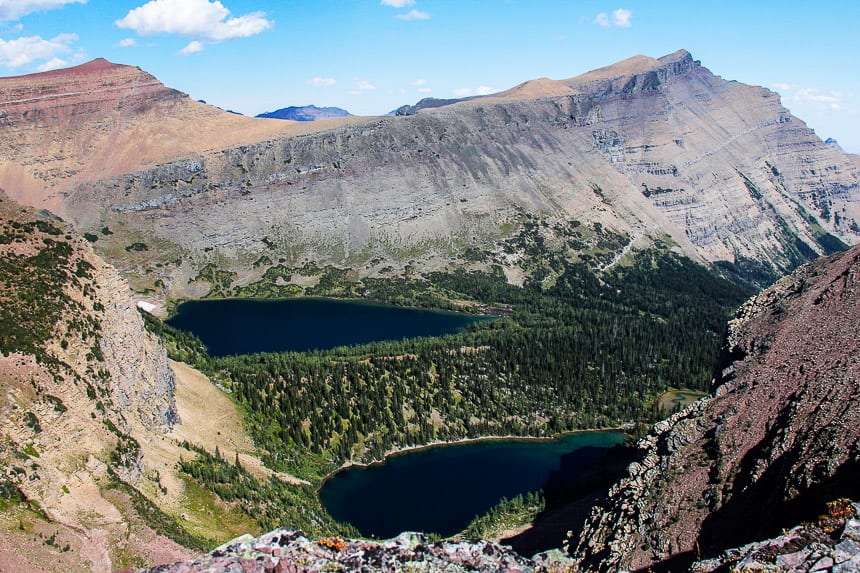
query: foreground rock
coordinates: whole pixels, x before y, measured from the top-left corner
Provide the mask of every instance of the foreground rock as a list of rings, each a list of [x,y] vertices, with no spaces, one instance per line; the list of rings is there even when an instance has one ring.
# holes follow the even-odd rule
[[[467,542],[431,542],[424,534],[404,533],[388,541],[378,542],[324,538],[316,541],[308,539],[299,531],[280,529],[255,539],[245,538],[227,544],[209,554],[191,562],[160,566],[145,571],[149,573],[213,573],[225,571],[238,572],[314,573],[324,571],[375,573],[399,571],[464,573],[470,571],[518,573],[570,571],[571,561],[558,553],[540,555],[533,560],[521,557],[508,548],[487,541]]]
[[[698,556],[715,556],[727,548],[776,535],[781,529],[818,515],[827,502],[842,497],[860,499],[860,248],[854,248],[802,268],[744,304],[731,324],[714,396],[702,400],[660,424],[640,444],[640,459],[629,466],[629,476],[612,488],[608,501],[595,509],[573,554],[589,569],[608,571],[651,567],[676,571],[689,564]]]
[[[728,550],[718,557],[694,563],[690,570],[694,573],[717,573],[728,570],[810,573],[818,571],[822,572],[845,573],[860,571],[860,520],[856,517],[860,510],[860,503],[847,508],[854,517],[847,519],[829,518],[822,523],[798,526],[773,539],[762,542],[752,543],[739,548]],[[835,525],[842,531],[834,539],[832,530]],[[835,524],[831,521],[842,521]]]

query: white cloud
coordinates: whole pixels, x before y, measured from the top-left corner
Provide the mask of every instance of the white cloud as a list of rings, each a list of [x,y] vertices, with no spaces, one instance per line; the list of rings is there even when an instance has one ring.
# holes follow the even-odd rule
[[[479,86],[476,91],[477,96],[478,95],[487,95],[497,92],[495,91],[498,91],[491,87],[487,86]]]
[[[44,11],[62,7],[67,4],[74,3],[86,3],[87,0],[0,0],[0,21],[15,20],[30,13],[40,11]]]
[[[125,17],[114,23],[120,28],[133,30],[141,36],[150,36],[158,34],[174,34],[195,40],[181,51],[190,54],[189,49],[197,48],[202,49],[204,42],[217,42],[256,35],[271,27],[273,22],[267,19],[263,12],[255,12],[236,17],[230,17],[230,11],[218,0],[152,0],[128,12]]]
[[[620,8],[613,11],[613,22],[616,27],[622,27],[624,28],[632,26],[632,12],[628,9],[624,9]]]
[[[407,21],[420,20],[425,20],[431,18],[429,13],[414,9],[404,14],[397,14],[395,17],[399,19]]]
[[[432,92],[432,88],[426,87],[422,87],[417,89],[417,92],[422,93],[430,93]]]
[[[426,85],[426,80],[424,79],[418,79],[412,82],[411,81],[411,85],[415,87],[418,87]]]
[[[368,91],[376,90],[376,86],[366,80],[356,78],[354,81],[355,88],[348,93],[355,95],[360,95]]]
[[[823,92],[819,90],[811,88],[801,88],[796,91],[792,97],[793,100],[799,102],[807,102],[823,106],[835,111],[840,111],[844,110],[844,100],[845,94],[840,91],[831,91]]]
[[[10,68],[16,68],[41,60],[48,62],[55,59],[61,54],[67,54],[71,52],[71,46],[79,38],[74,34],[61,34],[49,40],[46,40],[38,36],[23,37],[7,41],[0,38],[0,65],[6,66]]]
[[[797,84],[782,82],[775,82],[772,87],[784,96],[786,100],[796,104],[809,105],[815,108],[824,109],[828,109],[834,111],[853,111],[848,101],[852,95],[838,90],[823,90],[815,88],[804,87]]]
[[[117,44],[120,47],[133,47],[137,45],[136,39],[132,38],[126,38],[122,40]]]
[[[401,8],[414,5],[415,0],[381,0],[379,4],[397,8]]]
[[[318,76],[310,79],[306,81],[306,84],[316,88],[324,87],[328,87],[336,85],[337,81],[333,78],[320,77]]]
[[[38,67],[38,71],[43,72],[61,68],[70,65],[67,61],[57,57],[55,57],[42,64]]]
[[[205,48],[202,42],[195,40],[190,42],[183,48],[176,53],[182,55],[189,55],[200,52]]]
[[[627,28],[632,26],[632,20],[633,14],[631,10],[622,8],[612,11],[611,18],[610,15],[605,12],[601,12],[594,18],[593,23],[597,24],[602,27],[612,27]]]

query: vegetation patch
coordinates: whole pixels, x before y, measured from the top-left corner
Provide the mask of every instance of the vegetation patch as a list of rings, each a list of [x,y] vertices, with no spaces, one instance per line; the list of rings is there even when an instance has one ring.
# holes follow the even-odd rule
[[[484,514],[473,519],[469,524],[457,537],[469,539],[488,539],[496,537],[508,530],[520,527],[532,522],[545,508],[545,500],[541,491],[520,494],[509,500],[504,497],[499,503]]]
[[[213,454],[186,444],[198,453],[194,460],[181,460],[179,466],[180,470],[214,493],[223,501],[234,505],[239,510],[256,521],[262,530],[267,531],[282,526],[300,529],[311,537],[331,534],[358,537],[360,533],[351,526],[335,522],[321,506],[315,489],[308,485],[289,484],[273,476],[267,481],[259,480],[243,468],[237,457],[232,463],[224,459],[218,450]]]
[[[120,479],[113,471],[109,469],[109,480],[104,489],[111,489],[125,494],[130,500],[131,504],[135,511],[146,524],[157,533],[167,537],[185,547],[203,552],[209,551],[214,544],[211,540],[194,535],[177,523],[175,519],[166,514],[136,489]]]

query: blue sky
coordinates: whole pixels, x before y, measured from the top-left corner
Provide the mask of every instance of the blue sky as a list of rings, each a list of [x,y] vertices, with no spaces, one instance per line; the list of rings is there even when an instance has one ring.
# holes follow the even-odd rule
[[[142,67],[168,85],[223,108],[251,115],[291,105],[335,105],[361,115],[378,115],[428,96],[448,98],[502,90],[538,76],[562,79],[638,54],[658,57],[684,47],[714,73],[731,80],[769,87],[781,93],[784,104],[825,138],[833,137],[848,151],[860,154],[860,1],[779,1],[535,0],[0,0],[0,75],[17,75],[80,63],[98,57]]]

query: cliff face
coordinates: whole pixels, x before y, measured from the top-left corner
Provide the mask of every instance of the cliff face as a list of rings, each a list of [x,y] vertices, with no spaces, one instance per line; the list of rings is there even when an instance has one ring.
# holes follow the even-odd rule
[[[0,569],[109,571],[118,560],[140,554],[148,561],[180,558],[187,553],[142,524],[127,491],[118,486],[119,479],[140,486],[146,469],[138,439],[169,430],[177,419],[174,398],[174,379],[163,347],[146,331],[124,280],[60,219],[20,206],[0,194],[0,385],[0,530]],[[32,539],[38,535],[51,541],[42,549]]]
[[[99,259],[97,268],[98,276],[98,289],[103,300],[104,314],[100,344],[106,363],[109,364],[111,396],[114,406],[121,412],[132,412],[145,428],[166,433],[177,419],[174,397],[174,380],[165,349],[155,337],[146,331],[141,317],[134,302],[131,298],[128,283],[111,267]]]
[[[51,129],[40,130],[28,147],[9,149],[2,186],[23,181],[27,203],[54,207],[82,229],[95,233],[107,224],[115,235],[101,237],[96,247],[121,268],[159,276],[178,293],[192,294],[186,281],[209,261],[245,276],[263,256],[297,266],[308,260],[350,266],[370,275],[388,267],[438,268],[476,247],[516,274],[516,262],[499,251],[496,240],[517,231],[526,212],[553,222],[576,220],[627,233],[638,248],[666,235],[687,255],[717,262],[763,283],[802,263],[860,238],[860,160],[828,146],[782,106],[777,93],[717,78],[683,50],[659,60],[641,56],[568,80],[535,80],[502,93],[422,110],[414,115],[378,118],[346,118],[301,124],[240,117],[160,92],[151,108],[122,106],[123,122],[108,119],[110,150],[129,149],[134,161],[95,160],[97,152],[81,147],[65,161],[89,166],[70,176],[32,166],[32,152],[60,137]],[[145,257],[126,248],[139,241],[158,248]]]
[[[857,499],[860,494],[860,259],[858,247],[805,266],[747,302],[732,321],[713,396],[656,425],[652,433],[640,443],[640,460],[630,465],[629,476],[614,487],[606,504],[595,509],[574,553],[588,566],[604,570],[669,566],[674,570],[698,556],[712,556],[724,549],[776,534],[782,529],[824,512],[826,502],[842,497]]]

